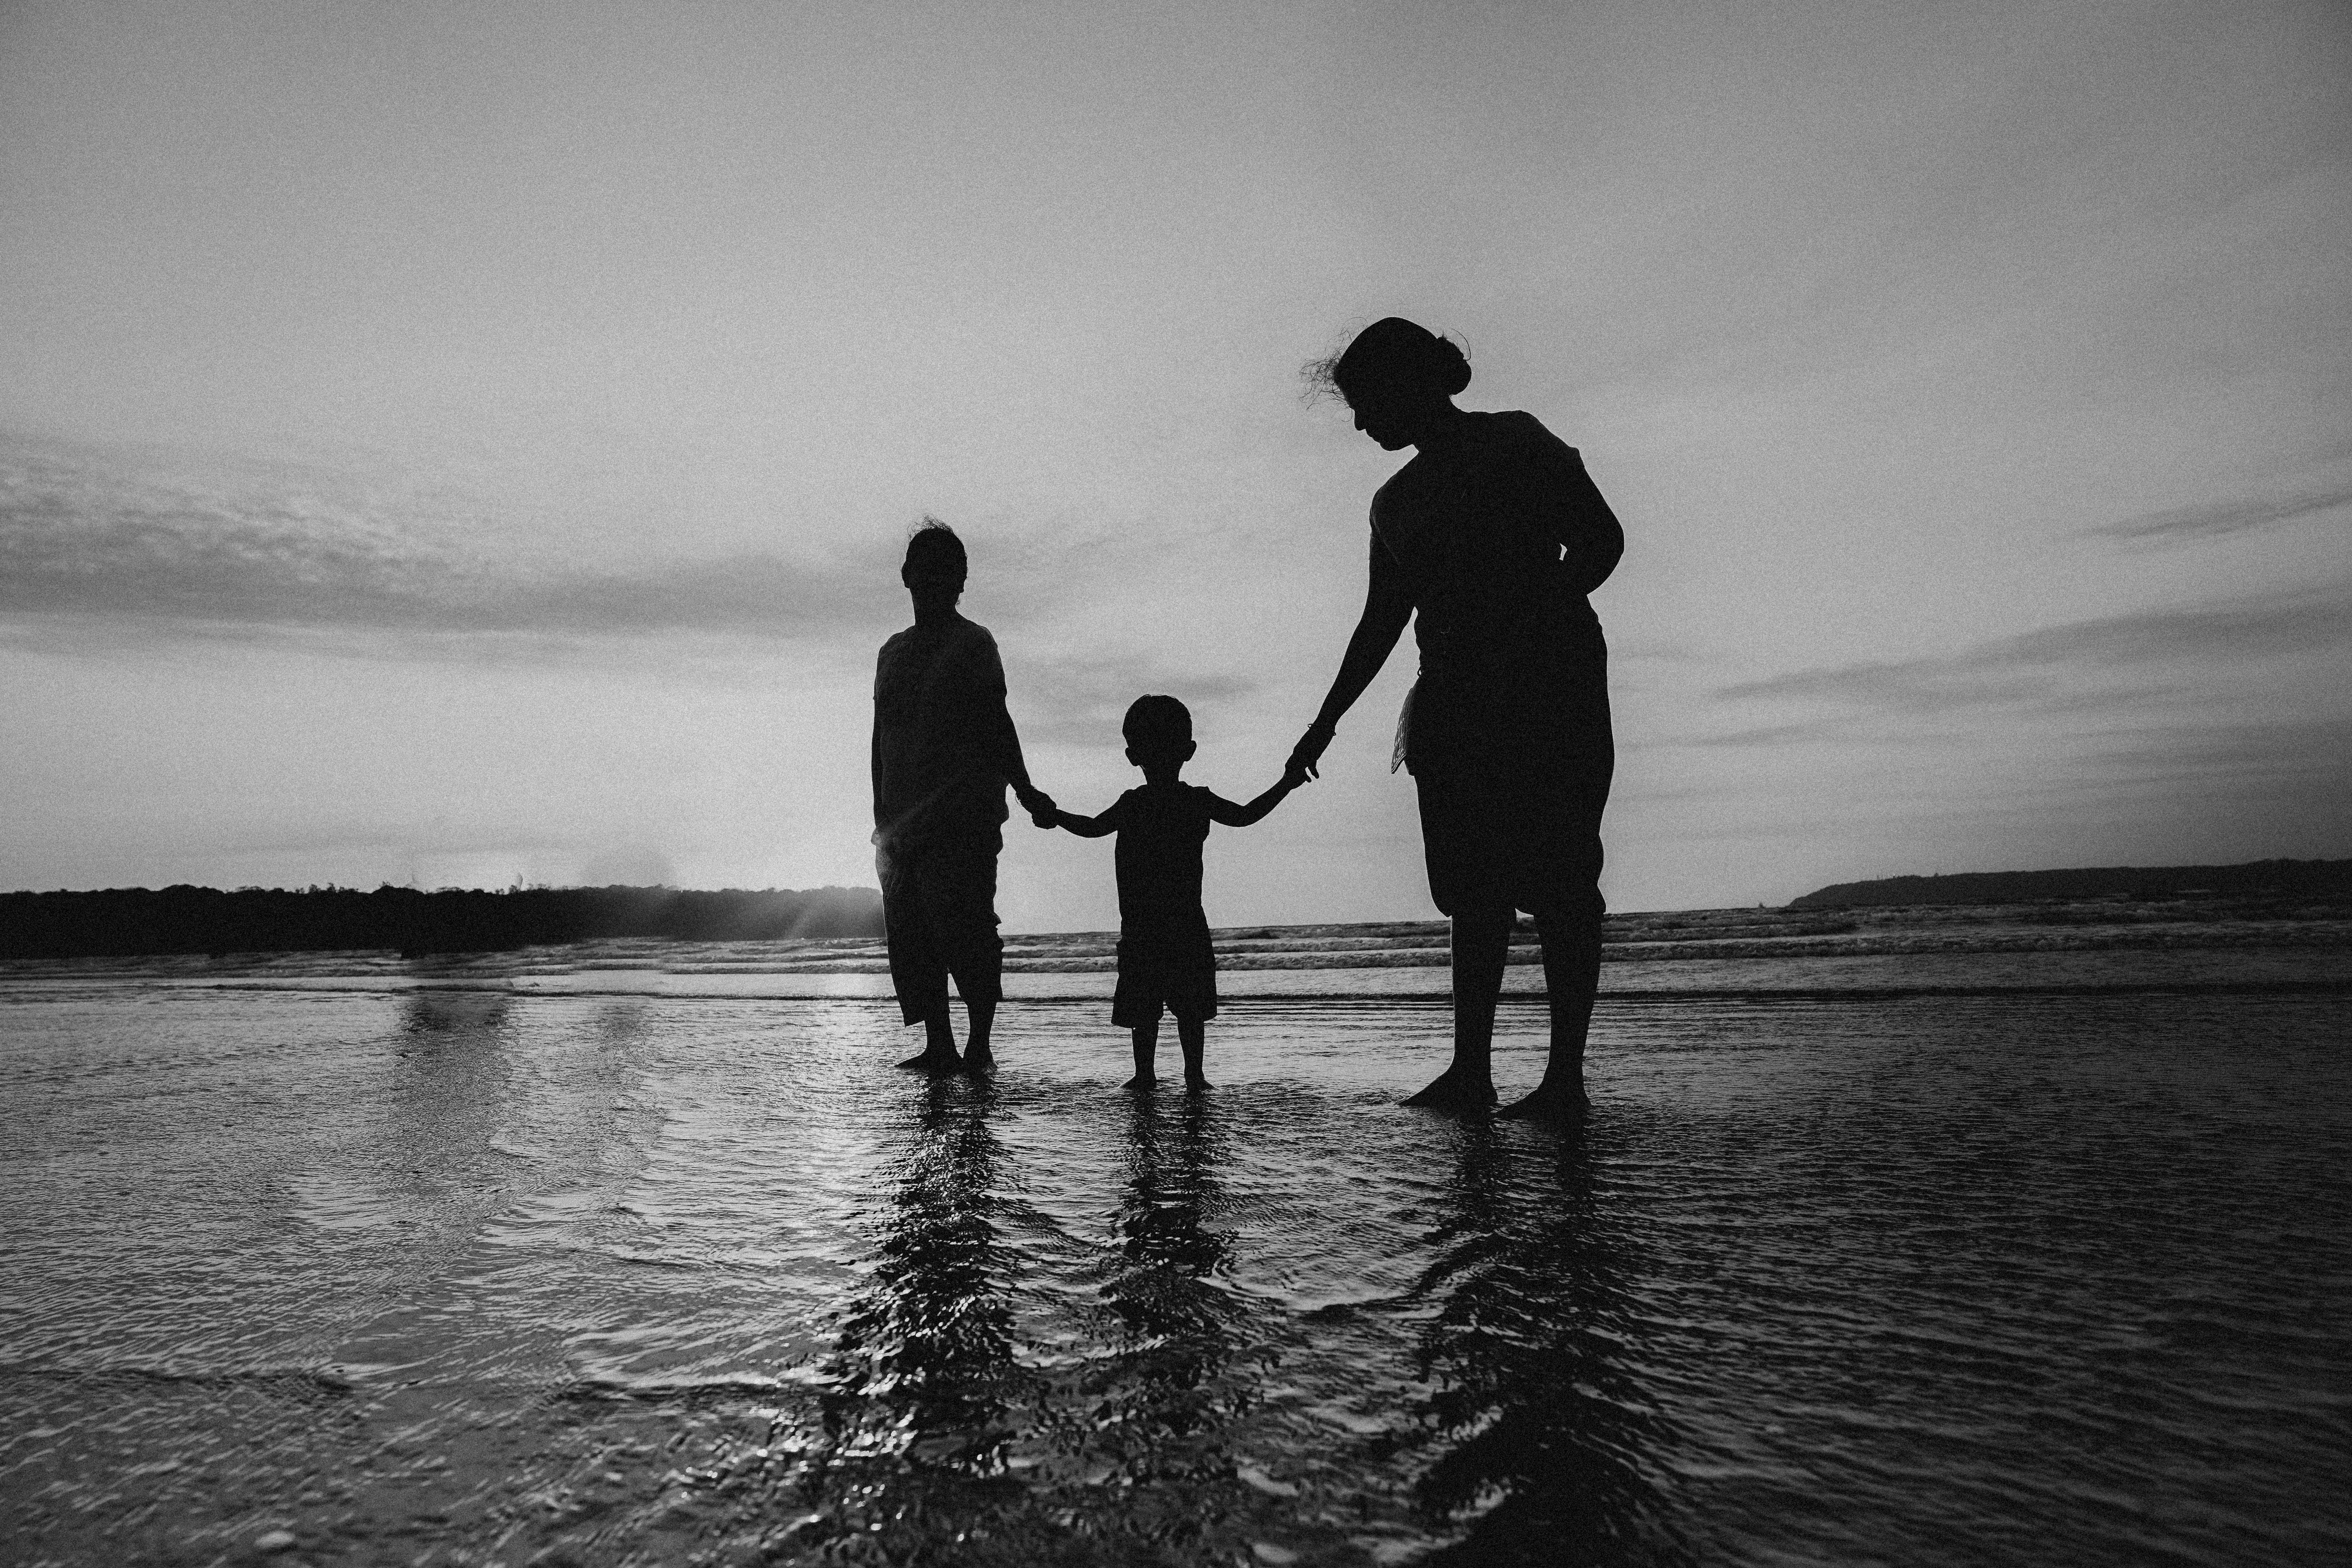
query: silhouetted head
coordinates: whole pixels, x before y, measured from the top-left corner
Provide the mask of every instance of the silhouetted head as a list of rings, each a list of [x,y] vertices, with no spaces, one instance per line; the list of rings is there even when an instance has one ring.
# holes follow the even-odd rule
[[[1342,353],[1306,367],[1310,385],[1338,393],[1354,412],[1356,426],[1390,451],[1418,443],[1438,425],[1457,414],[1450,400],[1466,387],[1472,376],[1466,355],[1456,344],[1406,319],[1390,316],[1360,331]]]
[[[1138,698],[1127,710],[1122,725],[1129,761],[1148,771],[1157,768],[1179,768],[1195,753],[1191,712],[1181,701],[1171,696],[1154,694]]]
[[[951,609],[963,589],[969,567],[964,545],[951,528],[941,521],[927,516],[908,540],[901,570],[902,582],[913,596],[919,617],[927,610]]]

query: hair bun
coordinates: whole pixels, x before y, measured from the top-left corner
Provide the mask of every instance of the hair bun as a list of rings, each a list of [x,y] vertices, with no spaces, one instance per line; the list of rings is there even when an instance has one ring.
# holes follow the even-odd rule
[[[1461,346],[1404,318],[1390,316],[1360,331],[1339,355],[1310,363],[1306,369],[1311,385],[1335,390],[1346,397],[1349,385],[1377,382],[1428,389],[1448,397],[1462,392],[1471,381],[1470,363]]]
[[[1469,384],[1472,375],[1470,365],[1462,349],[1448,338],[1441,336],[1433,338],[1431,354],[1431,377],[1448,396],[1459,394]]]

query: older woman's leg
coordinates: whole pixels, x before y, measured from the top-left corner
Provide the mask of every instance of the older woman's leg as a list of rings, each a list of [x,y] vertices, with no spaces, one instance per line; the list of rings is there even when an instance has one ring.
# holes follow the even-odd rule
[[[924,1051],[898,1064],[903,1068],[935,1073],[952,1072],[962,1066],[952,1032],[948,985],[950,971],[945,951],[937,930],[929,864],[920,853],[877,851],[877,867],[883,897],[889,967],[905,1024],[923,1024],[927,1041]]]
[[[1451,959],[1454,1032],[1453,1062],[1444,1073],[1404,1103],[1433,1109],[1484,1111],[1496,1101],[1491,1076],[1491,1047],[1494,1020],[1516,910],[1507,906],[1455,914],[1451,921]]]

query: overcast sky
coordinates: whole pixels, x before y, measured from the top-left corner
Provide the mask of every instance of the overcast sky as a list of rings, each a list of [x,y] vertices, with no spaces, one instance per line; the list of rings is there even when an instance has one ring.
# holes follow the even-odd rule
[[[1328,681],[1360,600],[1368,498],[1398,462],[1299,394],[1298,363],[1389,312],[1455,333],[1474,356],[1465,407],[1528,409],[1578,447],[1628,528],[1625,563],[1594,601],[1612,640],[1621,754],[1605,887],[1620,909],[1778,902],[1826,882],[1903,872],[2352,855],[2352,11],[2338,4],[936,5],[15,4],[0,26],[0,887],[664,881],[708,887],[872,882],[866,765],[873,649],[908,617],[895,560],[921,513],[953,521],[972,551],[967,612],[996,632],[1038,780],[1078,811],[1129,785],[1117,715],[1145,689],[1192,704],[1202,748],[1188,776],[1241,798],[1268,784]],[[1409,780],[1385,769],[1410,645],[1344,726],[1319,783],[1210,850],[1216,922],[1422,917],[1429,910]],[[1108,848],[1010,826],[1001,906],[1012,929],[1100,928],[1116,919]]]

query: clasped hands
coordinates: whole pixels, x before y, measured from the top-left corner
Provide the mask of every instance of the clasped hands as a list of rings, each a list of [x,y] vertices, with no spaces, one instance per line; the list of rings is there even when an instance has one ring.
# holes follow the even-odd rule
[[[1320,775],[1317,763],[1335,735],[1334,726],[1318,721],[1305,731],[1286,763],[1279,786],[1292,790]],[[1058,807],[1051,796],[1033,784],[1013,784],[1015,797],[1038,828],[1050,829],[1059,826]]]
[[[1040,828],[1049,829],[1058,826],[1058,808],[1050,795],[1030,784],[1014,784],[1013,787],[1016,798],[1024,810],[1030,814],[1034,825]]]
[[[1336,734],[1335,726],[1320,720],[1307,728],[1295,746],[1286,764],[1286,779],[1295,773],[1302,780],[1320,777],[1318,763]]]

